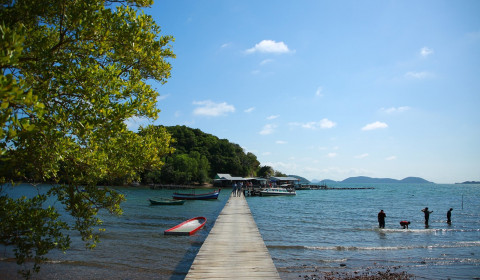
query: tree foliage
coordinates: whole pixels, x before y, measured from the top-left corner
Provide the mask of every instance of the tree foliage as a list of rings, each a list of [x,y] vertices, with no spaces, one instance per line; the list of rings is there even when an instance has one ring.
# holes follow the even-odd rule
[[[251,153],[245,153],[243,149],[237,144],[232,143],[225,139],[219,139],[218,137],[205,133],[198,129],[194,129],[184,126],[172,126],[166,128],[174,140],[172,145],[175,149],[174,153],[166,157],[165,161],[165,165],[160,172],[153,173],[149,172],[145,174],[144,179],[148,182],[175,183],[181,184],[195,182],[201,183],[206,182],[208,178],[213,178],[218,173],[229,173],[238,176],[254,176],[259,166],[259,163],[255,155]]]
[[[14,201],[4,192],[0,192],[0,243],[14,247],[19,265],[33,257],[35,272],[46,253],[53,248],[67,249],[69,245],[68,230],[78,230],[88,247],[94,247],[98,240],[98,233],[92,229],[102,223],[96,216],[101,208],[115,214],[121,214],[120,202],[125,198],[113,190],[95,188],[99,182],[129,182],[135,180],[146,170],[159,170],[163,164],[162,158],[171,152],[170,143],[171,137],[164,128],[144,127],[138,134],[127,130],[125,121],[133,117],[156,118],[159,112],[155,105],[159,93],[146,82],[150,79],[165,83],[170,75],[171,66],[168,59],[175,57],[169,44],[174,37],[160,35],[160,28],[149,15],[144,14],[140,9],[152,5],[152,0],[1,0],[0,5],[0,125],[0,183],[22,180],[29,182],[50,182],[55,184],[48,193]],[[71,224],[60,221],[57,210],[46,205],[47,197],[56,197],[76,222]]]
[[[273,168],[269,166],[262,166],[261,168],[260,166],[258,173],[256,174],[260,177],[265,178],[269,178],[273,176],[274,176],[275,172]]]

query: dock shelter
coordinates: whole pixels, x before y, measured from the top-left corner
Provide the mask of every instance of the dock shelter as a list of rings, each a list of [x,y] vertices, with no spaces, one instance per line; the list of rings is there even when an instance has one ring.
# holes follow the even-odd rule
[[[251,177],[247,178],[241,177],[236,177],[232,176],[229,174],[223,174],[219,173],[215,176],[214,181],[214,186],[219,187],[230,187],[235,183],[241,182],[245,183],[246,182],[250,182],[252,183],[254,188],[257,187],[265,187],[267,184],[267,179],[263,178],[255,178]]]
[[[229,174],[223,174],[219,173],[215,176],[214,181],[214,186],[221,187],[230,187],[234,184],[233,183],[241,182],[245,182],[246,180],[245,178],[241,177],[234,177]]]
[[[300,179],[299,179],[295,177],[270,177],[269,179],[270,183],[276,183],[274,184],[278,186],[283,185],[290,185],[294,186],[298,184],[299,184]]]

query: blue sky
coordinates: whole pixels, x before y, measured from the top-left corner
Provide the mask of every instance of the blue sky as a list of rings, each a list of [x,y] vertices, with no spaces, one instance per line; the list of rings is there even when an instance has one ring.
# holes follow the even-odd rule
[[[172,76],[165,85],[152,83],[159,92],[158,106],[162,111],[154,124],[190,126],[238,144],[246,151],[254,153],[260,162],[284,173],[298,175],[311,179],[328,179],[341,180],[353,176],[388,177],[400,179],[410,176],[418,176],[437,183],[449,183],[480,179],[480,1],[231,1],[227,0],[191,1],[182,0],[162,1],[156,0],[154,5],[144,11],[152,15],[164,34],[174,36],[173,51],[178,57],[172,61]],[[128,124],[133,129],[147,122],[139,120]]]

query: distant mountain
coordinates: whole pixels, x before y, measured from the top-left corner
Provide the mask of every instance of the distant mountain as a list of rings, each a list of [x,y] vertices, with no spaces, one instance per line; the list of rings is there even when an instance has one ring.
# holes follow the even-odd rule
[[[299,183],[302,184],[310,184],[310,181],[307,179],[303,177],[296,175],[288,175],[289,177],[293,177],[298,179],[300,180]]]
[[[363,176],[360,176],[356,177],[350,177],[340,182],[345,183],[396,183],[399,181],[398,180],[387,178],[374,178]]]
[[[398,183],[434,183],[429,181],[428,181],[422,178],[416,177],[408,177],[403,179]]]
[[[466,182],[458,183],[454,183],[457,184],[480,184],[480,181],[464,181]]]
[[[315,179],[314,178],[311,182],[311,183],[316,184],[320,183],[322,184],[337,183],[339,182],[334,180],[328,179],[321,180]]]
[[[409,184],[416,183],[432,183],[422,178],[416,177],[408,177],[401,180],[394,179],[388,178],[374,178],[363,176],[360,176],[356,177],[350,177],[340,182],[345,183],[411,183]]]

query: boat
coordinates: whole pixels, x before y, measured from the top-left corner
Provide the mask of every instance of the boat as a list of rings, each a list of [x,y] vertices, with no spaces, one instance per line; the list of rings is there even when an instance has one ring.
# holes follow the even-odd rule
[[[266,188],[260,191],[260,195],[263,196],[285,196],[296,195],[296,193],[294,189],[289,189],[281,187],[273,187],[271,188]]]
[[[183,205],[185,202],[185,200],[177,200],[171,199],[162,198],[158,199],[148,199],[151,205]]]
[[[205,217],[197,217],[190,219],[179,224],[171,228],[164,231],[164,235],[191,235],[198,231],[198,230],[204,226],[207,220]]]
[[[182,200],[202,200],[213,199],[217,199],[221,190],[222,189],[218,189],[218,190],[208,193],[198,194],[176,193],[173,194],[173,199]]]

